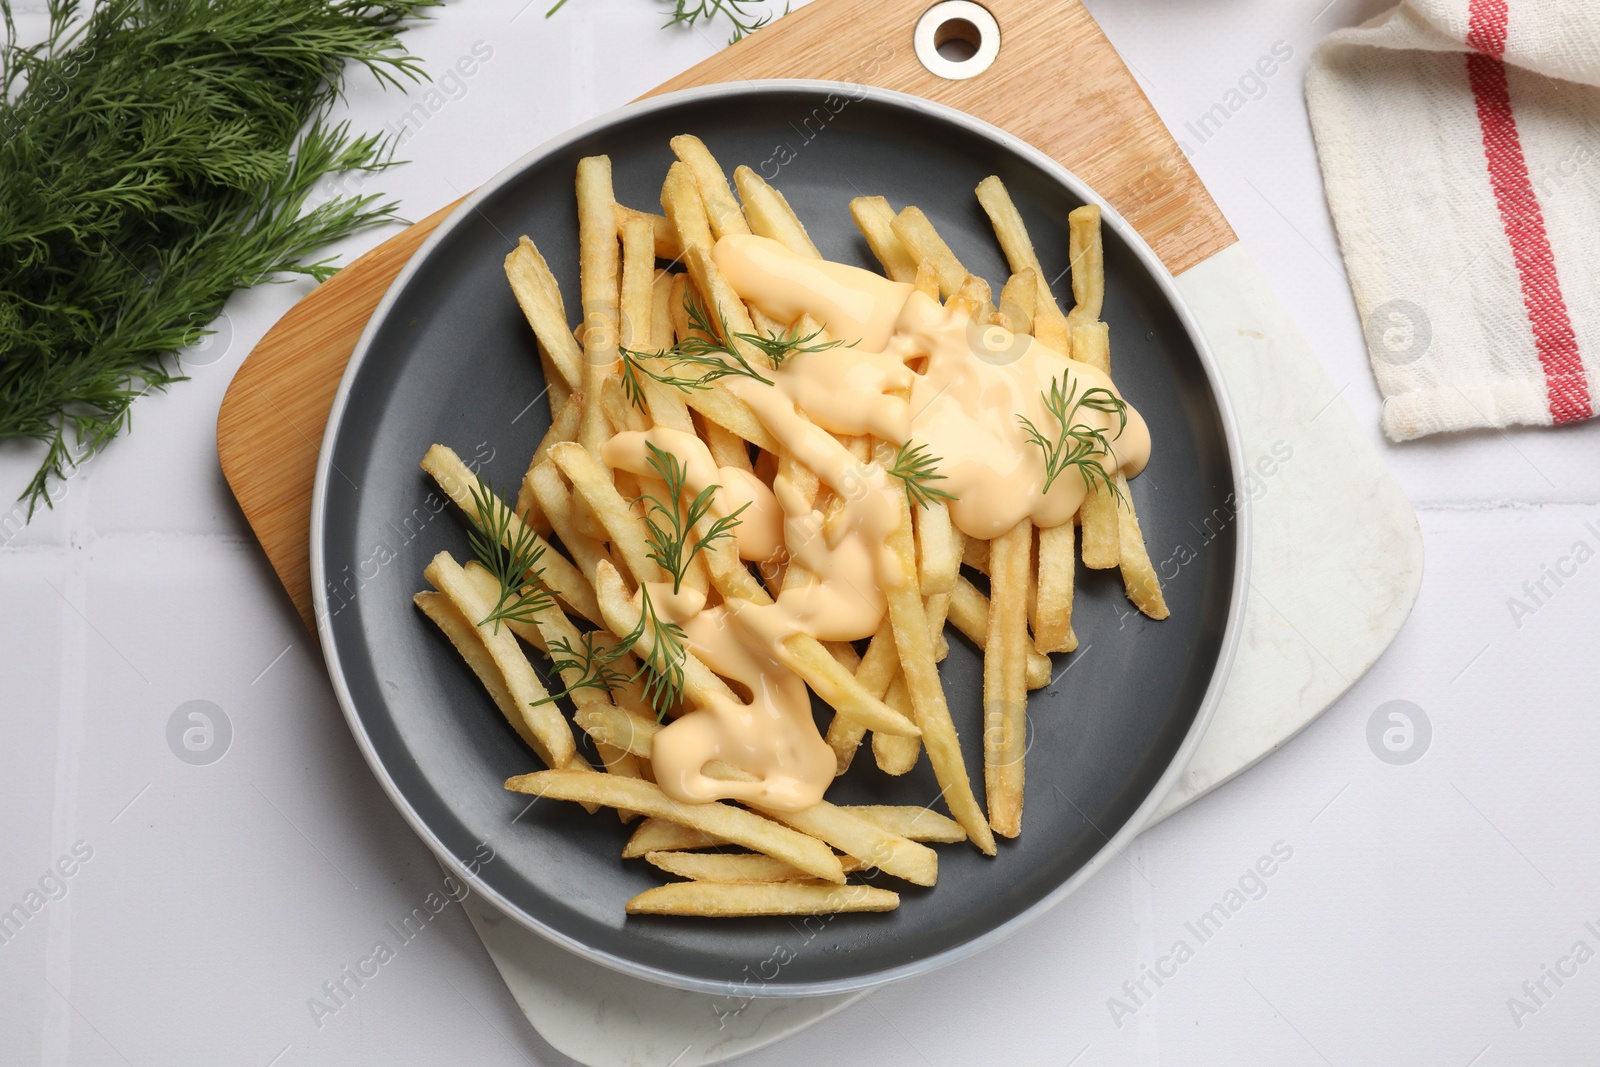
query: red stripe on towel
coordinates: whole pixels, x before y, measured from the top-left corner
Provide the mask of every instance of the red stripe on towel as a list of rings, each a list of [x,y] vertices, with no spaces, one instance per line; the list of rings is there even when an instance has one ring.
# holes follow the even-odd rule
[[[1469,81],[1476,101],[1489,175],[1502,222],[1518,268],[1524,301],[1547,386],[1549,411],[1557,424],[1590,418],[1593,414],[1587,380],[1556,269],[1542,211],[1533,188],[1510,99],[1506,69],[1500,57],[1504,55],[1507,32],[1507,0],[1472,0],[1468,43],[1479,51],[1467,55]]]

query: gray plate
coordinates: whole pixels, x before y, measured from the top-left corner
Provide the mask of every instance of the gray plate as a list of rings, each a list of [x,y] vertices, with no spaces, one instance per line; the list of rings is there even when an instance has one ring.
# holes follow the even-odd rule
[[[314,494],[312,552],[317,618],[330,672],[357,741],[403,815],[451,868],[520,922],[593,960],[651,980],[702,991],[791,996],[845,991],[931,969],[993,942],[1078,886],[1136,833],[1187,762],[1221,687],[1242,608],[1246,523],[1235,521],[1238,447],[1216,369],[1160,262],[1115,213],[1106,210],[1106,305],[1118,385],[1154,428],[1155,457],[1132,489],[1153,561],[1162,569],[1172,619],[1155,624],[1130,609],[1116,572],[1079,573],[1074,623],[1083,647],[1056,662],[1057,683],[1030,700],[1024,834],[989,860],[969,846],[941,846],[937,888],[903,887],[897,912],[809,921],[624,918],[624,900],[666,877],[642,862],[617,858],[629,831],[612,815],[504,792],[503,779],[539,766],[447,643],[409,602],[428,560],[439,550],[470,556],[462,520],[442,505],[416,464],[431,442],[448,443],[511,495],[549,421],[534,340],[506,284],[501,261],[519,234],[531,234],[556,270],[572,314],[578,289],[573,173],[581,155],[609,153],[619,202],[655,208],[674,133],[696,132],[728,167],[747,162],[780,186],[827,258],[874,266],[848,215],[847,200],[863,192],[922,207],[966,264],[999,285],[1007,270],[972,190],[988,173],[1004,177],[1051,271],[1065,271],[1066,213],[1096,196],[1050,159],[1000,131],[956,112],[903,94],[792,80],[724,86],[658,97],[603,118],[537,149],[482,188],[440,227],[393,284],[352,358],[330,418]],[[953,631],[944,677],[974,783],[981,783],[981,656]],[[865,749],[829,797],[843,803],[932,803],[939,792],[926,759],[900,779],[881,774]],[[1174,546],[1205,544],[1196,557],[1174,556]]]

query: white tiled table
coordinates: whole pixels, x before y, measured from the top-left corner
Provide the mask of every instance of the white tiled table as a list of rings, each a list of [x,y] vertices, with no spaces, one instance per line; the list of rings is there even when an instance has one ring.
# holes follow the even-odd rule
[[[1544,966],[1572,968],[1576,941],[1600,953],[1599,815],[1600,727],[1595,705],[1600,563],[1585,565],[1518,626],[1507,602],[1580,541],[1600,550],[1600,425],[1380,446],[1418,509],[1427,541],[1428,574],[1412,621],[1377,667],[1306,733],[1260,767],[1156,828],[1080,895],[1008,944],[927,978],[896,985],[746,1062],[1157,1064],[1571,1063],[1587,1056],[1600,999],[1600,958],[1538,991]],[[224,337],[198,358],[191,381],[135,406],[135,432],[85,468],[56,506],[18,534],[0,511],[0,703],[0,912],[25,899],[62,857],[72,876],[43,884],[57,896],[0,946],[0,1063],[57,1065],[554,1064],[568,1062],[529,1030],[459,909],[451,903],[333,1013],[315,1017],[307,1003],[382,942],[401,944],[390,927],[442,886],[438,867],[389,806],[351,742],[309,639],[241,519],[217,469],[213,420],[228,379],[252,345],[304,289],[284,284],[232,300]],[[1097,0],[1090,5],[1171,127],[1194,148],[1195,165],[1356,414],[1377,439],[1377,398],[1322,197],[1300,89],[1304,66],[1317,39],[1382,7],[1355,0],[1239,0],[1233,4]],[[408,38],[434,71],[492,49],[402,149],[414,162],[374,181],[416,218],[482,181],[532,144],[629,99],[717,48],[724,33],[661,32],[661,11],[644,0],[573,0],[554,20],[518,0],[453,5]],[[1380,762],[1365,739],[1371,713],[1396,698],[1424,708],[1434,733],[1424,758],[1404,767]],[[192,699],[216,704],[232,726],[226,756],[209,766],[182,762],[168,746],[168,719]],[[1280,41],[1294,51],[1288,65],[1203,145],[1184,131]],[[1275,846],[1293,857],[1205,944],[1187,928]],[[1195,951],[1129,1015],[1108,1005],[1182,938]],[[403,100],[356,84],[349,111],[367,129],[402,120]],[[0,450],[0,493],[21,488],[34,455]],[[1512,1018],[1508,997],[1536,1009]]]

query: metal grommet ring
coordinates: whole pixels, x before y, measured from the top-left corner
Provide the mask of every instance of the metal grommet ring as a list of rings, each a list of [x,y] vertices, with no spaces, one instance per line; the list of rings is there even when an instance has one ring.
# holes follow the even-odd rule
[[[997,21],[987,9],[969,0],[946,0],[928,9],[916,23],[913,41],[915,53],[923,66],[936,76],[951,80],[967,79],[982,73],[992,65],[1000,49],[1000,33]]]

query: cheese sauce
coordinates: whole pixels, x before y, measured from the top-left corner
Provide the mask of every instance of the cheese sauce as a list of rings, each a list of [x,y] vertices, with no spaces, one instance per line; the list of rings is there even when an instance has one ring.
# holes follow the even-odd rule
[[[670,583],[646,583],[658,612],[684,626],[687,648],[711,670],[750,691],[749,703],[718,696],[679,717],[653,739],[652,768],[661,789],[681,801],[737,799],[776,809],[797,810],[818,802],[834,775],[835,757],[815,727],[807,685],[785,664],[785,641],[800,633],[825,641],[855,641],[875,634],[887,610],[886,591],[906,580],[887,542],[899,521],[903,484],[875,464],[861,462],[835,436],[865,436],[926,446],[944,480],[932,484],[956,498],[948,504],[953,524],[969,536],[990,540],[1026,519],[1043,528],[1071,522],[1087,491],[1082,477],[1070,469],[1044,492],[1045,458],[1018,422],[1023,415],[1051,439],[1060,427],[1041,397],[1065,372],[1078,397],[1097,387],[1118,395],[1108,376],[999,326],[976,323],[964,312],[866,270],[796,255],[775,241],[747,234],[724,236],[714,244],[713,260],[739,295],[766,315],[787,325],[808,314],[843,344],[825,351],[793,353],[764,383],[738,376],[718,383],[744,403],[790,456],[832,490],[835,511],[830,520],[780,473],[771,488],[746,470],[717,466],[707,446],[694,435],[663,428],[616,434],[602,456],[613,467],[649,476],[647,443],[671,452],[684,463],[689,494],[716,484],[712,513],[720,518],[748,504],[734,533],[742,560],[788,559],[815,579],[785,588],[771,605],[735,600],[707,607],[697,591],[673,594]],[[1103,431],[1112,444],[1104,469],[1135,476],[1149,459],[1150,437],[1144,420],[1130,407],[1119,435],[1117,415],[1079,407],[1072,420]],[[735,782],[706,776],[705,765],[718,760],[751,773],[757,781]]]

